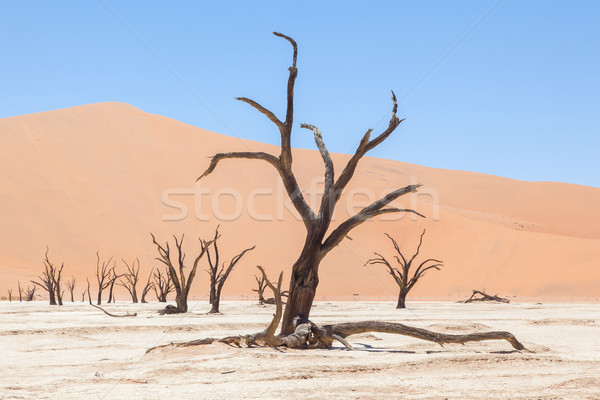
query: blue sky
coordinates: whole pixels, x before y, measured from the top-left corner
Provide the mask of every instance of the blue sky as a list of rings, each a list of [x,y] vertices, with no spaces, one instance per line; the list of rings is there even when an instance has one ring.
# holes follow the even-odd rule
[[[0,17],[1,56],[0,69],[0,118],[104,101],[119,101],[213,131],[274,144],[279,140],[276,128],[247,105],[234,101],[235,96],[252,97],[282,116],[287,75],[291,54],[288,43],[270,34],[276,29],[293,37],[299,42],[299,74],[296,89],[296,121],[319,125],[330,151],[350,153],[367,128],[385,129],[389,117],[391,88],[401,97],[398,116],[407,118],[390,140],[369,154],[439,168],[475,171],[530,181],[559,181],[600,187],[600,115],[600,1],[473,1],[305,2],[294,4],[290,2],[106,1],[56,1],[2,1]],[[315,148],[309,133],[296,128],[293,143],[296,147]]]

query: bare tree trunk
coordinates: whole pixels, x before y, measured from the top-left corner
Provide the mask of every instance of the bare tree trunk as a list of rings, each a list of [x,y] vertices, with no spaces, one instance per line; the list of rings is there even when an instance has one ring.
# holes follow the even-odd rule
[[[397,309],[402,309],[406,308],[406,297],[408,292],[405,290],[401,289],[398,296]]]
[[[294,323],[295,316],[301,315],[308,318],[315,297],[316,291],[319,281],[318,274],[318,270],[320,262],[319,255],[319,249],[314,247],[311,243],[307,243],[302,253],[301,257],[293,266],[288,298],[282,320],[281,335],[288,335],[294,332],[295,328]]]

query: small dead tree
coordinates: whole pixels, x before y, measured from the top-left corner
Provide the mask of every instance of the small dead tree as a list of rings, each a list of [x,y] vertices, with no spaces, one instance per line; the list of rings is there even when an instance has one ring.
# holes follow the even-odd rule
[[[167,302],[168,294],[174,291],[174,286],[167,268],[164,274],[157,268],[154,273],[153,289],[159,302]]]
[[[265,301],[264,295],[264,291],[267,287],[266,281],[265,280],[265,276],[261,274],[261,276],[254,275],[257,285],[257,289],[252,289],[252,291],[257,293],[258,297],[259,305],[263,305]],[[257,266],[260,272],[260,266]]]
[[[113,266],[110,278],[109,293],[108,303],[115,303],[116,301],[116,297],[114,293],[114,289],[115,285],[118,282],[116,281],[124,275],[122,274],[117,274],[115,269],[116,267],[116,262]]]
[[[18,281],[18,288],[19,298],[19,302],[22,302],[23,294],[23,290],[20,284],[20,281]]]
[[[37,287],[35,284],[34,286],[30,288],[29,285],[25,290],[24,288],[25,300],[28,302],[33,301],[35,296],[35,294]]]
[[[207,251],[209,246],[213,243],[214,239],[208,242],[200,239],[201,250],[194,260],[187,276],[185,271],[187,267],[185,264],[185,255],[182,249],[184,235],[179,239],[174,235],[174,239],[177,252],[176,269],[171,258],[171,251],[169,242],[166,242],[164,246],[159,244],[156,240],[153,234],[151,234],[153,242],[156,245],[159,255],[156,259],[166,265],[168,273],[173,284],[176,294],[176,302],[177,306],[172,309],[168,306],[164,310],[168,313],[186,313],[188,310],[187,299],[200,261]]]
[[[8,293],[8,296],[9,302],[12,302],[12,289],[7,289]]]
[[[220,237],[217,226],[215,233],[215,237],[212,242],[212,255],[207,241],[203,241],[203,247],[208,249],[207,252],[207,256],[209,267],[207,270],[210,278],[210,290],[209,303],[212,305],[209,314],[219,313],[219,309],[221,293],[225,282],[236,265],[244,256],[248,252],[254,249],[255,246],[246,249],[232,258],[227,267],[225,261],[219,267],[220,259],[220,255],[218,247],[218,240]]]
[[[150,290],[154,287],[154,283],[152,282],[153,274],[153,270],[151,270],[146,283],[142,291],[140,303],[147,303],[146,298],[146,297]]]
[[[108,261],[101,261],[99,254],[99,252],[96,253],[97,258],[96,273],[96,277],[98,285],[97,305],[102,305],[102,295],[103,291],[109,287],[111,282],[110,275],[111,277],[111,273],[115,267],[113,263],[113,267],[109,267],[112,261],[112,257],[109,258]]]
[[[38,278],[38,281],[30,281],[34,284],[47,291],[49,295],[49,305],[62,305],[62,294],[60,285],[64,264],[57,268],[48,256],[49,250],[47,246],[43,261],[44,270]]]
[[[374,253],[377,257],[368,260],[364,265],[372,265],[379,264],[384,265],[399,287],[399,292],[397,305],[397,309],[406,308],[406,297],[409,292],[414,286],[420,278],[424,276],[426,272],[432,269],[440,270],[439,266],[443,266],[442,261],[434,259],[428,259],[422,262],[416,269],[410,278],[412,264],[419,254],[425,233],[425,229],[421,235],[416,252],[409,258],[405,257],[401,251],[397,243],[390,235],[386,233],[393,245],[397,254],[393,257],[400,268],[392,266],[390,262],[379,253]]]
[[[130,265],[124,260],[122,260],[125,265],[128,271],[122,274],[123,280],[117,283],[126,289],[130,294],[132,298],[132,303],[138,303],[137,284],[139,279],[140,263],[137,257]]]
[[[72,302],[74,302],[74,290],[76,282],[76,280],[74,276],[72,276],[71,280],[70,280],[65,283],[66,287],[70,294],[71,303]]]

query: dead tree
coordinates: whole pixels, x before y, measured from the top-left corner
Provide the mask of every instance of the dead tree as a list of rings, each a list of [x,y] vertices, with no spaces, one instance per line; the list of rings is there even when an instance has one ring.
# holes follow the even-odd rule
[[[153,275],[153,271],[150,271],[147,281],[143,289],[141,294],[141,298],[140,302],[143,303],[147,303],[146,298],[146,297],[150,290],[154,287],[154,283],[152,281]]]
[[[374,253],[377,257],[368,260],[364,265],[370,265],[380,264],[385,266],[390,274],[394,279],[399,288],[399,292],[397,306],[398,309],[406,308],[406,296],[414,286],[420,278],[424,276],[426,272],[432,269],[440,270],[439,267],[443,265],[441,261],[434,259],[427,259],[418,266],[410,278],[412,264],[419,254],[425,233],[425,229],[421,235],[416,252],[409,258],[404,256],[395,240],[390,235],[386,233],[393,245],[397,254],[393,257],[400,268],[392,266],[390,262],[379,253]]]
[[[30,288],[29,286],[24,290],[25,298],[26,301],[29,302],[34,300],[35,294],[37,287],[35,284],[34,286]]]
[[[160,245],[156,240],[153,234],[151,234],[153,242],[156,245],[159,255],[156,259],[166,265],[168,274],[173,284],[176,294],[176,306],[174,311],[168,313],[186,313],[188,309],[187,301],[193,280],[196,274],[197,268],[201,259],[205,255],[208,248],[213,243],[214,239],[208,242],[200,239],[201,250],[194,260],[187,276],[185,270],[187,268],[185,264],[185,255],[182,249],[184,235],[179,239],[173,235],[177,252],[177,256],[176,265],[179,271],[175,267],[171,258],[171,252],[169,242],[165,242],[165,246]]]
[[[167,302],[168,294],[174,291],[174,286],[167,268],[164,275],[157,267],[154,276],[153,289],[159,302]]]
[[[368,321],[344,323],[325,325],[317,325],[301,314],[294,319],[295,328],[293,333],[289,335],[274,335],[282,317],[281,283],[282,279],[282,272],[279,277],[276,287],[268,279],[264,271],[259,267],[267,285],[273,291],[276,301],[276,310],[270,323],[265,330],[252,334],[231,336],[220,339],[208,338],[157,346],[148,349],[146,353],[159,349],[175,347],[185,347],[210,344],[214,342],[219,342],[238,346],[245,345],[249,347],[254,346],[261,346],[297,348],[311,348],[330,349],[337,340],[349,350],[354,350],[353,346],[345,339],[349,336],[368,332],[378,332],[390,334],[399,334],[436,343],[443,347],[444,344],[462,344],[470,342],[493,340],[507,340],[516,351],[527,350],[512,333],[504,331],[495,331],[470,334],[451,334],[439,333],[421,328],[417,328],[398,323],[378,321]]]
[[[500,297],[497,295],[489,295],[486,293],[482,291],[477,290],[473,290],[473,292],[470,298],[462,302],[464,303],[468,303],[480,301],[493,301],[498,302],[507,303],[511,302],[508,299]]]
[[[76,281],[75,277],[72,276],[71,280],[67,281],[65,285],[66,285],[67,289],[68,290],[70,294],[71,302],[74,302],[74,290],[76,282]]]
[[[102,305],[102,295],[103,291],[109,287],[111,282],[110,276],[112,271],[115,267],[115,264],[111,269],[110,265],[112,261],[112,257],[109,258],[108,261],[101,261],[100,259],[99,252],[96,252],[97,258],[96,275],[98,286],[97,305]]]
[[[258,288],[256,289],[252,289],[252,291],[257,293],[258,297],[259,305],[263,305],[265,301],[264,295],[264,291],[267,287],[265,279],[265,276],[261,274],[260,279],[257,275],[253,275],[257,283]],[[258,267],[260,271],[261,266],[256,266]]]
[[[126,267],[128,271],[121,275],[124,279],[118,282],[119,285],[125,287],[130,294],[132,298],[132,303],[138,303],[137,284],[139,279],[140,263],[137,257],[130,265],[124,260],[122,260]],[[137,262],[137,267],[135,266]]]
[[[7,289],[8,293],[8,296],[9,302],[12,302],[12,289]]]
[[[114,290],[115,284],[118,282],[116,281],[124,275],[122,274],[117,274],[115,270],[116,266],[116,262],[112,269],[111,274],[112,274],[109,279],[110,281],[109,290],[109,294],[108,303],[115,303],[116,301],[116,297],[114,294]]]
[[[220,255],[218,247],[218,240],[220,237],[217,226],[214,238],[212,242],[213,256],[211,253],[208,242],[203,240],[203,248],[207,248],[207,256],[209,267],[207,270],[210,278],[210,290],[209,303],[212,305],[209,314],[219,313],[219,309],[221,293],[225,282],[236,265],[243,257],[248,252],[254,249],[255,246],[246,249],[232,258],[227,267],[224,261],[219,268],[220,259]]]
[[[19,298],[19,302],[22,302],[23,294],[23,290],[20,284],[20,281],[18,281],[18,288]]]
[[[241,159],[260,160],[268,163],[279,173],[286,191],[295,209],[302,218],[306,231],[304,245],[292,269],[288,300],[283,317],[281,333],[286,335],[294,332],[294,318],[300,314],[309,316],[319,280],[318,275],[319,266],[324,257],[333,249],[340,244],[350,231],[369,219],[383,214],[408,212],[423,216],[413,210],[387,206],[395,200],[402,196],[416,191],[420,185],[409,185],[392,191],[382,198],[369,205],[353,216],[341,223],[334,229],[330,229],[333,214],[341,195],[353,176],[360,160],[365,154],[385,141],[403,121],[396,116],[397,108],[397,98],[392,91],[392,115],[386,129],[378,135],[372,138],[372,129],[368,129],[362,138],[355,152],[349,160],[339,176],[335,178],[333,162],[322,138],[320,130],[315,126],[301,123],[300,127],[311,130],[325,166],[324,178],[325,183],[320,206],[317,213],[310,207],[302,193],[292,169],[292,153],[291,142],[294,108],[294,86],[298,71],[296,64],[297,58],[297,45],[293,38],[274,32],[275,35],[288,41],[293,46],[293,56],[288,78],[285,120],[281,120],[272,112],[255,101],[244,97],[237,98],[256,109],[265,116],[278,128],[280,135],[280,152],[278,156],[263,152],[239,152],[219,153],[213,156],[209,166],[198,180],[210,175],[220,162],[229,159]]]
[[[43,261],[44,270],[38,278],[38,281],[30,281],[34,284],[47,291],[49,295],[49,305],[62,305],[62,294],[60,285],[64,264],[57,268],[48,256],[49,250],[47,246]]]

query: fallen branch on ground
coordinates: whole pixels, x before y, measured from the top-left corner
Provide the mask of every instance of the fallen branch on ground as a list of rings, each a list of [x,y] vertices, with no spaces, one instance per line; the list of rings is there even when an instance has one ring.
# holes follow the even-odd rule
[[[465,303],[469,303],[479,301],[493,301],[505,303],[509,303],[510,301],[508,299],[500,297],[497,295],[492,295],[494,296],[489,295],[483,291],[473,290],[473,293],[470,298],[462,302]],[[475,296],[479,296],[480,297],[475,297]]]

